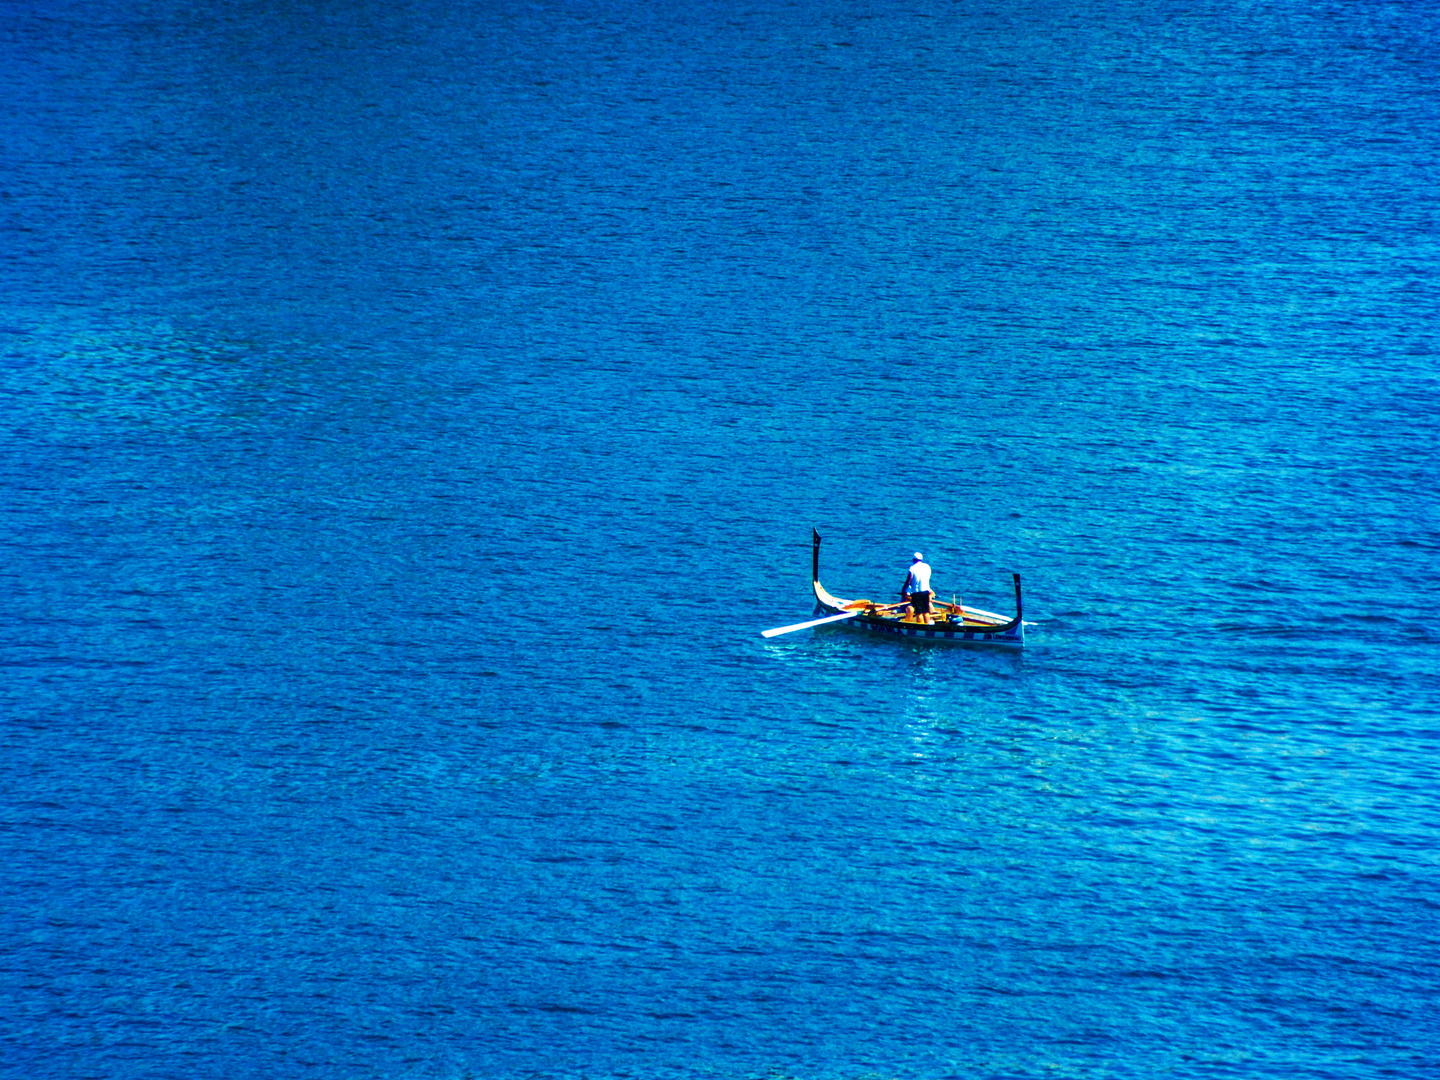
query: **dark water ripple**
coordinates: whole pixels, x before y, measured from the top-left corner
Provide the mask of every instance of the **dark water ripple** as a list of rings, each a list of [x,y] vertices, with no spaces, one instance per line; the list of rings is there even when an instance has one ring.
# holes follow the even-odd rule
[[[1437,466],[1436,23],[1424,4],[1017,5],[754,7],[358,3],[335,8],[66,0],[0,12],[0,448],[0,724],[0,1073],[33,1077],[1325,1077],[1424,1076],[1437,1052],[1435,819]],[[1009,572],[1024,573],[1031,642],[1023,656],[927,649],[831,630],[761,641],[756,630],[804,617],[812,524],[833,589],[885,598],[920,545],[944,594],[1007,611]]]

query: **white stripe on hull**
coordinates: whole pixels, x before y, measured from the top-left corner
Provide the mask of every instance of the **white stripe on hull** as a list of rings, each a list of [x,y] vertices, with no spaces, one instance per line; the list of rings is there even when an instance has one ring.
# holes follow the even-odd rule
[[[855,620],[845,625],[868,632],[931,641],[951,643],[976,643],[1017,648],[1023,648],[1023,638],[1015,633],[997,634],[985,632],[981,629],[948,630],[897,625],[873,625]]]

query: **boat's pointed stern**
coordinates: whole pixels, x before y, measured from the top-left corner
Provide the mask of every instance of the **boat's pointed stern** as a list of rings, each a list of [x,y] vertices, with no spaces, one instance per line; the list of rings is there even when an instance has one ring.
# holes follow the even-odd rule
[[[816,614],[837,613],[845,609],[847,601],[829,594],[819,582],[818,573],[819,557],[821,538],[817,531],[812,526],[812,587],[816,600]]]

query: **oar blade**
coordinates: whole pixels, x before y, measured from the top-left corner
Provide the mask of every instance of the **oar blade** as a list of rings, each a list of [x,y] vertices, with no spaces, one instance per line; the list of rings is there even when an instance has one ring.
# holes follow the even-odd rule
[[[784,634],[822,625],[841,621],[852,618],[861,613],[856,610],[787,626],[761,631],[762,637],[771,638]]]

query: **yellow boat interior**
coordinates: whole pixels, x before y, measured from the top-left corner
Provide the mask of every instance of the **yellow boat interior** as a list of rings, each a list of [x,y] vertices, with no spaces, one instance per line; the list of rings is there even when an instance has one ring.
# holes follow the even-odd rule
[[[839,610],[858,610],[866,618],[880,619],[905,625],[953,627],[965,626],[983,628],[994,626],[995,622],[966,611],[958,601],[948,603],[932,601],[930,614],[913,614],[905,604],[889,605],[877,604],[868,600],[862,599],[844,603]]]

